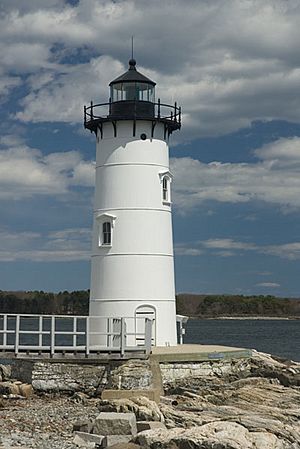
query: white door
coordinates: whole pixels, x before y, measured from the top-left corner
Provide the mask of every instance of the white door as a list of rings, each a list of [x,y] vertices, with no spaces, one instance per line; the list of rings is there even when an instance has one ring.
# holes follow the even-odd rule
[[[156,311],[154,307],[149,305],[142,305],[136,308],[135,315],[135,319],[136,345],[139,346],[145,344],[144,334],[145,336],[145,318],[152,320],[152,337],[151,342],[154,347],[156,343]]]

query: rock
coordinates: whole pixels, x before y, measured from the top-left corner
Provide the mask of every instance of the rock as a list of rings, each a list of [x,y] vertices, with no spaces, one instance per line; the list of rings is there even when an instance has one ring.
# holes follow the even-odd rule
[[[107,381],[106,372],[106,367],[102,365],[98,366],[66,363],[58,363],[36,362],[33,367],[32,372],[32,385],[35,390],[42,393],[51,393],[56,392],[69,393],[82,392],[91,396],[97,395],[96,394],[101,385],[105,385]]]
[[[88,419],[83,419],[85,420],[80,420],[76,421],[73,425],[73,431],[75,432],[92,433],[93,429],[94,423],[92,420]]]
[[[10,379],[11,375],[11,367],[10,365],[6,365],[0,364],[0,381],[6,381]]]
[[[256,446],[258,434],[252,438],[252,433],[237,423],[223,422],[223,421],[206,424],[200,427],[195,427],[188,429],[154,430],[145,431],[137,435],[133,441],[148,448],[153,449],[158,447],[161,449],[168,449],[172,447],[177,448],[184,448],[195,449],[201,447],[209,449],[284,449],[284,446],[277,437],[261,432],[259,436],[261,444],[261,446]]]
[[[300,386],[300,364],[290,361],[280,361],[274,358],[268,354],[253,351],[253,356],[251,360],[251,373],[256,377],[260,377],[278,379],[281,384],[285,386]]]
[[[280,447],[283,443],[278,443],[278,438],[274,435],[269,433],[263,432],[252,432],[251,434],[251,438],[253,442],[253,446],[255,449],[266,448],[275,449],[280,448]]]
[[[151,388],[153,383],[153,379],[151,367],[149,360],[139,361],[141,360],[129,360],[111,371],[110,376],[111,386],[110,388],[114,389],[135,390]]]
[[[8,396],[21,396],[25,398],[30,398],[33,394],[33,389],[31,385],[29,384],[24,384],[21,382],[17,381],[11,382],[12,381],[7,381],[5,382],[1,382],[0,385],[0,394]]]
[[[23,400],[27,399],[23,396],[15,394],[10,394],[8,395],[3,395],[4,400],[5,399],[16,400]]]
[[[132,413],[109,413],[101,412],[96,418],[94,424],[93,433],[100,435],[134,435],[137,433],[136,420],[136,416]]]
[[[194,379],[192,384],[193,390],[187,392],[188,387],[185,383],[185,390],[181,389],[183,394],[170,397],[168,401],[163,401],[160,408],[165,417],[165,423],[168,428],[202,426],[207,423],[213,424],[219,421],[227,421],[241,425],[255,437],[253,444],[260,440],[265,441],[271,447],[272,440],[275,446],[300,449],[300,391],[298,387],[285,387],[279,382],[280,373],[291,367],[275,360],[268,356],[260,355],[249,361],[250,370],[247,376],[252,376],[258,365],[263,368],[269,373],[277,371],[277,377],[244,377],[245,371],[241,379],[227,378],[220,378],[218,383],[209,381],[205,386],[202,382],[197,383]],[[291,375],[297,375],[300,365],[293,363]]]
[[[88,402],[89,398],[90,397],[86,394],[82,392],[76,392],[71,398],[74,402],[82,404],[86,404]]]
[[[9,394],[16,395],[20,395],[19,385],[13,382],[7,381],[0,383],[0,394],[7,395],[11,395]]]
[[[141,447],[141,446],[131,442],[127,443],[120,443],[114,444],[108,447],[111,449],[140,449]]]
[[[129,442],[133,437],[132,435],[107,435],[105,438],[105,439],[102,444],[102,448],[106,448],[107,447],[112,448],[110,447],[118,445],[123,444],[128,444]]]
[[[162,422],[152,421],[138,421],[137,424],[137,431],[138,433],[146,430],[159,429],[166,429],[166,427]]]
[[[89,433],[76,431],[75,430],[74,435],[73,443],[79,447],[88,447],[95,448],[97,444],[102,446],[103,441],[105,437],[100,435],[96,435]]]
[[[26,398],[28,398],[32,396],[34,392],[33,391],[32,385],[28,384],[22,384],[20,385],[19,386],[19,391],[22,396]]]
[[[141,396],[136,398],[128,399],[124,399],[104,400],[100,401],[98,405],[99,411],[128,413],[129,412],[134,413],[138,421],[164,421],[164,417],[156,403],[145,397]]]

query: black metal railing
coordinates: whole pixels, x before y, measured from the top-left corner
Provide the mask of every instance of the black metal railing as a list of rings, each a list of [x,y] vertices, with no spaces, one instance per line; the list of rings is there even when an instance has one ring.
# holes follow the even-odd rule
[[[129,100],[117,102],[110,102],[95,104],[91,101],[90,106],[84,106],[84,125],[87,129],[92,127],[93,122],[104,122],[112,120],[156,120],[169,123],[172,126],[177,129],[181,127],[181,107],[178,107],[176,101],[174,106],[163,103],[161,103],[159,98],[157,103],[152,103],[135,100]],[[117,104],[121,105],[122,104],[127,106],[123,109],[128,112],[118,115],[114,111],[118,108],[114,108]],[[150,114],[143,112],[143,106],[147,103],[153,107]]]

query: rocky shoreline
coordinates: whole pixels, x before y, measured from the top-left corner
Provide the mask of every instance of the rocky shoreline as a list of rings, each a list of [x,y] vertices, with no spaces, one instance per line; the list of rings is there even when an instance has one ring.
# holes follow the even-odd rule
[[[165,374],[171,370],[166,366],[161,367],[162,378],[165,395],[161,397],[158,404],[144,397],[104,400],[100,398],[101,392],[96,389],[84,392],[76,390],[63,394],[31,391],[27,385],[27,395],[12,393],[7,389],[9,384],[21,385],[9,378],[9,369],[2,369],[2,384],[6,383],[6,390],[2,389],[0,404],[0,447],[6,448],[67,449],[104,447],[92,441],[86,442],[73,431],[82,430],[90,436],[101,435],[101,424],[95,425],[101,413],[122,413],[134,414],[136,422],[161,423],[154,428],[133,433],[125,439],[128,443],[121,443],[116,447],[163,449],[191,449],[195,448],[214,449],[300,449],[300,363],[280,359],[254,351],[251,358],[228,361],[204,362],[197,370],[189,369],[189,375],[185,366],[173,367],[172,376]],[[135,362],[128,362],[123,371],[130,372]],[[114,447],[110,444],[119,440],[105,439],[107,447]],[[138,429],[146,428],[139,424]],[[92,424],[85,427],[87,421]]]

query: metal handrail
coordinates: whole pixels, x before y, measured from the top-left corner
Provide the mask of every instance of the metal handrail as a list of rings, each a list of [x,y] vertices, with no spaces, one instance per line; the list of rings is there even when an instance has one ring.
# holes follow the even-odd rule
[[[141,317],[104,317],[64,315],[0,314],[0,338],[2,335],[2,344],[0,344],[0,350],[5,351],[13,351],[16,356],[21,353],[30,351],[49,352],[52,358],[55,353],[63,351],[84,352],[86,356],[94,352],[119,352],[122,357],[128,351],[139,351],[149,354],[151,349],[151,344],[152,320]],[[144,328],[144,332],[137,332],[127,331],[127,326],[130,320],[134,320],[134,324],[138,320],[144,320],[145,324]],[[57,329],[57,322],[62,319],[69,320],[68,324],[72,324],[72,330],[61,330]],[[20,338],[22,335],[38,337],[38,343],[34,344],[32,341],[27,344],[22,343]],[[55,338],[60,336],[68,336],[72,337],[72,344],[59,344]],[[106,331],[91,330],[91,323],[95,320],[96,325],[99,325],[99,320],[102,320]],[[95,336],[99,336],[105,338],[106,344],[99,344],[91,343],[91,339]],[[37,320],[34,324],[32,322],[33,329],[22,329],[22,324],[30,319]],[[78,320],[84,320],[84,330],[78,330]],[[139,336],[144,340],[144,345],[138,346],[136,342]],[[76,338],[83,335],[85,342],[80,344]],[[48,329],[44,329],[46,319],[51,321]],[[46,342],[42,340],[45,335],[50,341]],[[130,344],[129,338],[136,344]],[[113,328],[110,323],[118,325]]]
[[[181,123],[181,107],[178,107],[176,101],[174,106],[168,104],[162,103],[159,98],[158,101],[150,104],[153,104],[155,109],[153,117],[141,117],[134,114],[130,117],[120,117],[110,116],[112,102],[101,103],[95,104],[91,101],[90,106],[84,106],[84,123],[85,125],[90,122],[96,120],[105,120],[110,118],[119,119],[137,118],[146,119],[168,120],[168,121],[177,123],[179,126]],[[95,109],[100,108],[108,105],[108,115],[95,113]],[[119,103],[126,102],[132,104],[145,103],[149,103],[141,100],[122,100],[114,103]],[[171,109],[169,114],[162,114],[161,107],[169,108]]]

